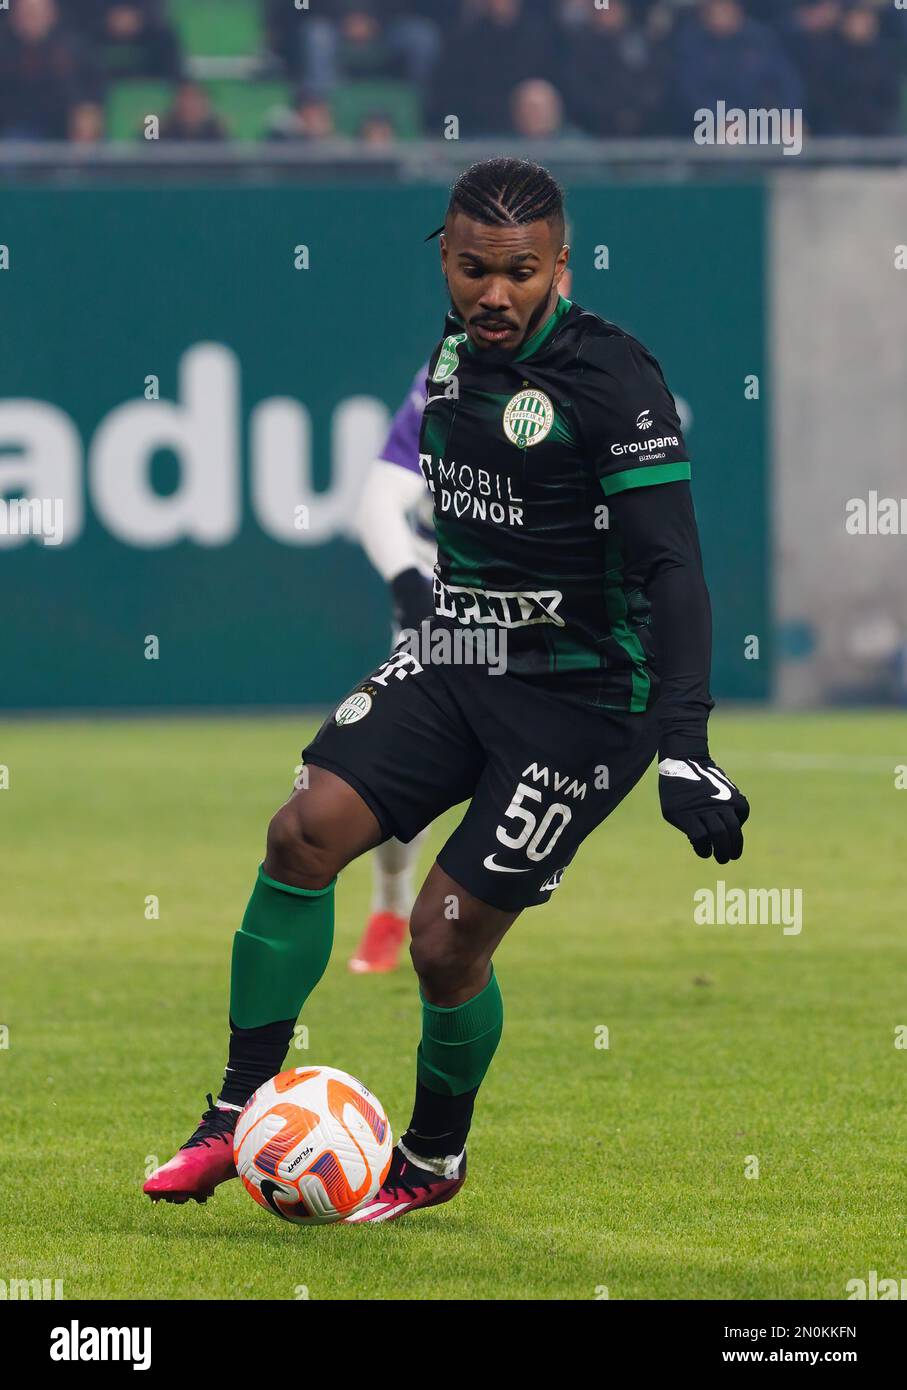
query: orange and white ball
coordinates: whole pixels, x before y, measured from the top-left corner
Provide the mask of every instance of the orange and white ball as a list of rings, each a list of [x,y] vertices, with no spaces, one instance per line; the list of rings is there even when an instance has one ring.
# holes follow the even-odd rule
[[[241,1113],[235,1129],[234,1155],[237,1171],[248,1192],[262,1206],[289,1221],[300,1224],[324,1224],[340,1220],[374,1197],[389,1170],[393,1145],[391,1128],[381,1102],[359,1081],[341,1070],[316,1066],[291,1069],[272,1078],[254,1093]]]

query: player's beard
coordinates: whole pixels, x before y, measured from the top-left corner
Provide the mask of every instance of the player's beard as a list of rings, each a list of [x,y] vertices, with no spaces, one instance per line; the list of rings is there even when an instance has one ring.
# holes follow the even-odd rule
[[[540,325],[545,316],[554,283],[553,276],[547,290],[531,313],[522,337],[513,348],[477,346],[477,355],[476,361],[489,366],[495,366],[505,364],[512,360]],[[448,283],[448,293],[454,313],[466,324],[467,317],[455,302]]]

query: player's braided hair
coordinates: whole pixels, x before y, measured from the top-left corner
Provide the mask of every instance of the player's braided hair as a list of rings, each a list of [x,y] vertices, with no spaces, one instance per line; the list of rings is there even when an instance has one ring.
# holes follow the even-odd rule
[[[552,221],[563,226],[563,191],[548,170],[528,160],[500,157],[475,163],[461,174],[452,186],[447,212],[448,218],[456,212],[461,212],[471,219],[490,225],[521,225],[540,220]]]

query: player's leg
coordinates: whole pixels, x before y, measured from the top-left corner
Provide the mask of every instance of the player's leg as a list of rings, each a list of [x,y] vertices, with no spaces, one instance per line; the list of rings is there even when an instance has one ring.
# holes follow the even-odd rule
[[[380,841],[383,833],[375,815],[352,786],[331,771],[315,766],[308,768],[308,787],[296,791],[273,817],[268,828],[267,851],[239,931],[235,934],[231,975],[231,1048],[220,1101],[241,1108],[256,1088],[280,1069],[300,1010],[323,975],[332,952],[334,921],[334,884],[340,869]]]
[[[520,910],[501,910],[479,900],[435,863],[414,905],[411,921],[411,956],[418,977],[422,1010],[422,1032],[417,1054],[416,1096],[410,1124],[395,1148],[390,1170],[376,1198],[347,1220],[351,1222],[394,1219],[410,1210],[447,1201],[459,1191],[467,1177],[465,1148],[476,1096],[499,1043],[503,1026],[503,1001],[492,963],[493,953]]]
[[[417,1059],[417,1088],[412,1120],[396,1149],[389,1174],[375,1201],[352,1216],[350,1221],[395,1219],[413,1209],[450,1200],[465,1177],[465,1144],[477,1092],[497,1046],[502,1026],[501,996],[490,960],[498,943],[522,909],[548,902],[585,837],[619,805],[655,758],[658,730],[653,712],[639,716],[587,707],[552,694],[549,690],[504,676],[484,683],[460,674],[461,687],[468,689],[471,725],[487,750],[487,761],[464,818],[442,849],[413,912],[413,956],[420,979],[423,1007],[423,1033]]]
[[[404,654],[394,656],[339,704],[303,751],[309,782],[276,813],[269,829],[267,854],[235,942],[231,983],[231,1044],[224,1084],[218,1104],[210,1103],[199,1128],[185,1147],[144,1185],[149,1195],[179,1201],[207,1196],[218,1183],[234,1175],[230,1140],[238,1111],[259,1084],[279,1071],[300,1007],[317,983],[329,959],[333,930],[334,877],[349,861],[393,834],[407,841],[449,807],[469,797],[481,771],[482,753],[437,673]]]
[[[355,973],[382,973],[397,968],[402,948],[407,936],[409,917],[415,897],[413,883],[415,866],[426,834],[422,832],[407,843],[392,837],[376,848],[372,856],[373,892],[371,911],[362,938],[349,961],[349,969]]]
[[[331,954],[334,919],[334,883],[341,868],[382,839],[383,833],[376,816],[354,788],[332,772],[312,766],[306,788],[297,790],[272,818],[268,831],[266,856],[259,870],[241,925],[234,937],[231,977],[229,1058],[218,1103],[211,1102],[197,1130],[172,1160],[152,1174],[143,1188],[152,1198],[172,1201],[205,1200],[219,1183],[233,1177],[232,1134],[236,1119],[249,1096],[281,1068],[299,1012],[324,972]]]

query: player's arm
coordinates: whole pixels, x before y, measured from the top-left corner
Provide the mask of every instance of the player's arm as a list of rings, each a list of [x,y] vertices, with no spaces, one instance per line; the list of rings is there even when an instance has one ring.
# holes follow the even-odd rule
[[[600,427],[591,447],[597,475],[609,509],[609,526],[619,533],[624,571],[642,585],[649,602],[657,672],[662,684],[656,709],[659,722],[659,787],[664,818],[687,834],[696,853],[723,863],[741,856],[743,845],[742,827],[749,814],[749,804],[723,771],[715,765],[708,748],[708,720],[713,704],[709,691],[711,659],[711,612],[689,482],[690,464],[675,405],[657,363],[637,342],[626,339],[593,344],[584,389],[597,395],[600,411],[586,418]]]
[[[709,857],[713,852],[719,864],[741,857],[743,846],[742,827],[750,813],[747,800],[709,755],[707,723],[713,704],[709,691],[711,656],[711,606],[702,567],[700,548],[689,482],[681,480],[624,490],[612,496],[610,522],[618,528],[627,571],[644,576],[644,587],[650,606],[657,669],[662,682],[657,708],[659,723],[659,786],[662,811],[666,819],[687,835],[698,856]]]
[[[409,395],[395,414],[388,437],[380,456],[373,461],[366,479],[354,521],[362,545],[371,562],[390,586],[397,628],[415,629],[433,610],[431,583],[419,566],[414,532],[408,516],[425,492],[425,484],[418,467],[419,430],[424,399],[420,390],[423,377],[421,373],[414,382]]]
[[[658,485],[637,487],[617,493],[610,500],[610,524],[619,532],[626,571],[641,576],[651,610],[657,669],[662,684],[658,704],[660,732],[659,755],[662,759],[708,758],[708,718],[714,703],[709,692],[712,629],[710,600],[704,575],[690,485],[685,479]]]

